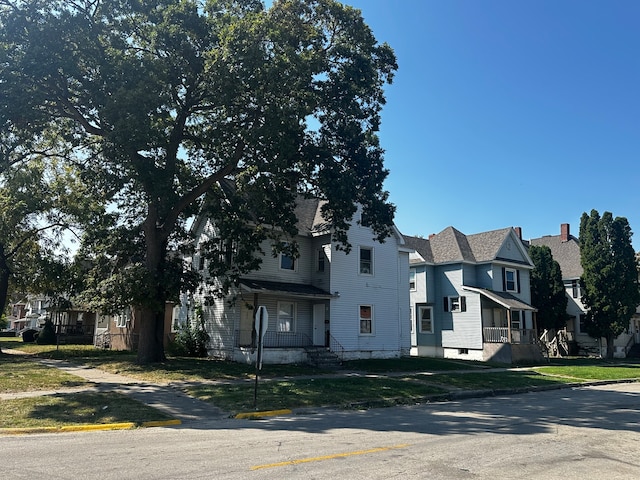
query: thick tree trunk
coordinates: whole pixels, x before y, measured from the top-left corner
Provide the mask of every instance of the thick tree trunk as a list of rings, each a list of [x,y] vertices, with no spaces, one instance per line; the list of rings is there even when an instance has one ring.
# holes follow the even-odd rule
[[[0,244],[0,317],[4,314],[7,304],[8,293],[9,285],[9,281],[11,273],[10,269],[8,267],[6,259],[4,253],[4,246]],[[0,354],[2,351],[0,347]]]
[[[156,363],[166,360],[164,349],[164,312],[158,312],[151,308],[146,307],[136,309],[136,321],[139,322],[139,337],[137,357],[137,363],[142,364]]]
[[[160,362],[166,360],[164,349],[164,312],[167,296],[163,283],[163,269],[166,253],[166,242],[163,236],[156,227],[155,217],[151,213],[144,225],[146,245],[146,252],[145,267],[146,265],[149,297],[144,306],[137,306],[136,310],[139,333],[137,360],[138,364],[144,364]]]
[[[613,359],[614,357],[614,349],[615,349],[614,345],[615,337],[610,334],[606,336],[606,359]]]

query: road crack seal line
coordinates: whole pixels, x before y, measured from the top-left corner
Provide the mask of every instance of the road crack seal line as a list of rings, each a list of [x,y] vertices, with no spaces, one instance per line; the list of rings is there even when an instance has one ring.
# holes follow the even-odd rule
[[[257,470],[302,464],[303,463],[308,463],[352,456],[383,452],[392,450],[406,448],[410,446],[410,444],[399,444],[399,445],[384,447],[372,448],[372,449],[347,452],[315,457],[287,461],[261,465],[251,467],[251,470]]]

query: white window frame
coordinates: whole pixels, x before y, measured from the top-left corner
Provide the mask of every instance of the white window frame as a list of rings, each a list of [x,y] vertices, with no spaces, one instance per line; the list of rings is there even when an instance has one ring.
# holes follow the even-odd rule
[[[514,330],[521,330],[524,323],[523,321],[524,319],[524,312],[520,310],[512,310],[511,313],[511,329]]]
[[[518,290],[518,278],[517,272],[515,269],[505,268],[505,291],[508,292],[517,292]],[[510,282],[509,277],[510,273],[513,277],[511,281],[513,284],[513,288],[509,288],[509,284]]]
[[[410,329],[411,333],[414,333],[415,331],[415,324],[416,322],[414,316],[414,307],[412,306],[410,306],[410,323],[411,327]]]
[[[359,330],[359,335],[365,336],[374,334],[374,315],[373,306],[368,304],[362,304],[358,306]],[[362,316],[363,309],[369,309],[369,318]],[[363,331],[363,325],[367,324],[368,321],[369,328]]]
[[[281,301],[277,301],[276,333],[295,333],[296,327],[297,306],[295,302]],[[282,314],[285,306],[290,307],[291,312],[290,316],[289,314],[284,315]]]
[[[410,268],[409,275],[409,283],[410,291],[416,291],[417,289],[417,285],[416,281],[417,277],[417,272],[415,268]]]
[[[358,270],[360,275],[373,275],[374,271],[374,251],[373,247],[359,246],[358,265]],[[364,251],[369,251],[370,257],[368,260],[361,258]],[[368,267],[363,262],[368,262]]]
[[[418,308],[418,313],[419,333],[426,333],[430,334],[434,333],[434,323],[433,308],[432,306],[420,305]],[[429,311],[429,318],[430,328],[431,329],[427,330],[423,328],[423,311]]]
[[[298,263],[295,258],[291,256],[281,252],[279,255],[279,269],[283,271],[289,271],[293,272],[297,271],[297,263]],[[284,260],[291,261],[291,267],[293,268],[289,268],[283,267],[283,262]]]
[[[130,309],[127,308],[122,310],[117,314],[115,319],[116,327],[119,328],[126,328],[128,323],[130,319]]]
[[[320,247],[322,248],[318,248],[317,252],[316,271],[320,273],[321,273],[325,272],[326,264],[326,256],[324,250],[324,248]]]
[[[449,307],[448,311],[451,312],[457,312],[461,311],[461,303],[460,296],[448,296]]]

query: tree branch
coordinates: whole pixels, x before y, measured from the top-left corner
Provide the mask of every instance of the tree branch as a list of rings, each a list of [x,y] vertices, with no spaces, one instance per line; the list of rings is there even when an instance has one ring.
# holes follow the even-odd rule
[[[204,194],[218,181],[231,174],[236,168],[244,153],[245,146],[244,142],[239,141],[231,159],[224,167],[204,180],[198,185],[181,197],[177,203],[168,214],[162,227],[164,236],[167,236],[171,232],[176,221],[181,212],[182,212],[199,197]]]

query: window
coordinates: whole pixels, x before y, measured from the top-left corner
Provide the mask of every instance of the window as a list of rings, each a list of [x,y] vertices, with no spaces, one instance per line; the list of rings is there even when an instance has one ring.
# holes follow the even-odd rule
[[[324,250],[323,248],[319,248],[317,254],[317,271],[320,272],[324,272],[325,270],[325,257]]]
[[[410,306],[409,312],[410,320],[410,329],[411,333],[414,333],[415,330],[414,325],[415,324],[414,317],[414,310],[413,306]]]
[[[420,331],[420,333],[433,333],[434,330],[432,310],[432,307],[428,306],[421,306],[418,308]]]
[[[416,290],[416,270],[414,269],[410,269],[409,276],[409,284],[411,292]]]
[[[586,333],[586,328],[585,324],[586,320],[586,314],[580,314],[579,317],[579,332],[582,333]]]
[[[363,211],[360,216],[360,225],[363,227],[369,227],[371,226],[371,222],[369,216]]]
[[[508,292],[515,292],[518,290],[517,285],[517,271],[513,269],[504,269],[504,290]]]
[[[457,311],[464,312],[466,311],[466,296],[449,296],[443,298],[444,302],[443,301],[444,312],[455,312]]]
[[[120,313],[115,316],[116,327],[121,328],[125,328],[130,319],[130,309],[125,309],[120,312]]]
[[[277,332],[295,332],[295,314],[296,310],[294,302],[278,302],[277,307],[277,321],[276,326]]]
[[[360,334],[364,335],[373,333],[372,316],[372,306],[368,305],[360,305],[359,310]]]
[[[511,318],[511,326],[512,330],[520,330],[522,325],[522,312],[518,310],[513,310],[511,313],[512,317]]]
[[[577,280],[573,280],[571,281],[572,293],[572,298],[579,298],[580,296],[580,288],[579,281]]]
[[[295,271],[296,265],[295,259],[292,257],[284,253],[280,253],[280,269],[283,270]]]
[[[204,270],[205,266],[205,257],[204,255],[200,250],[199,255],[198,266],[198,270],[200,271]]]
[[[373,249],[368,247],[360,247],[359,256],[359,268],[360,274],[370,275],[373,274]]]

